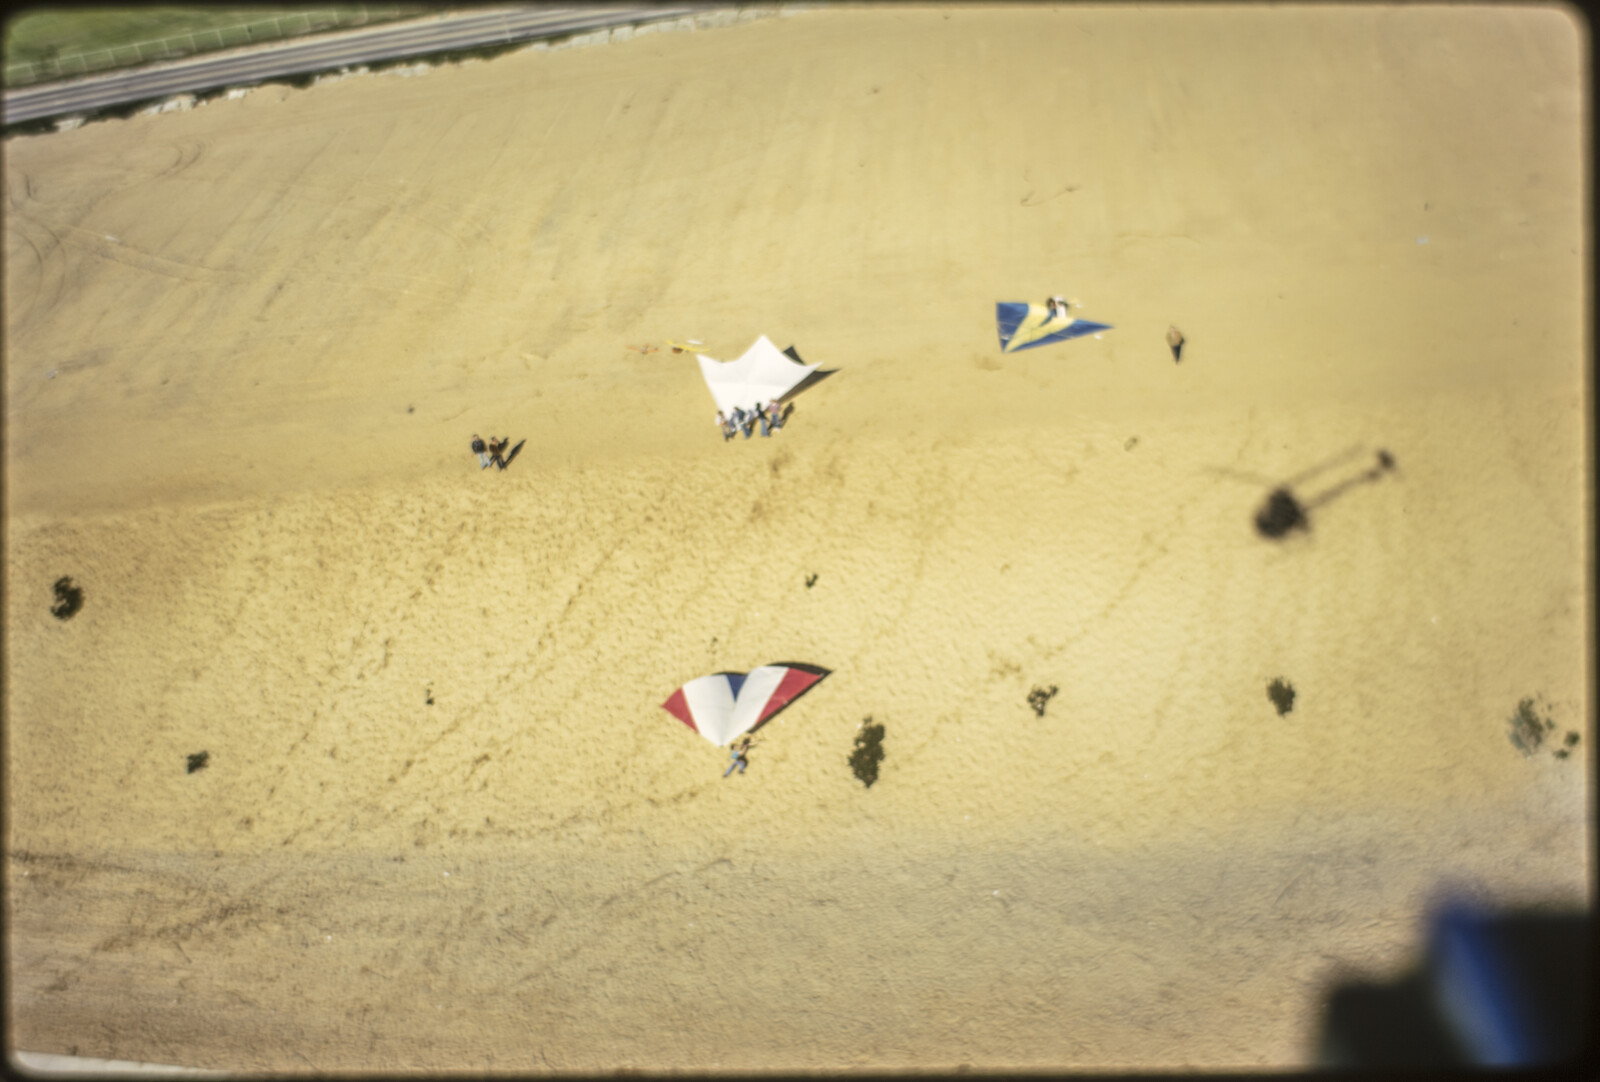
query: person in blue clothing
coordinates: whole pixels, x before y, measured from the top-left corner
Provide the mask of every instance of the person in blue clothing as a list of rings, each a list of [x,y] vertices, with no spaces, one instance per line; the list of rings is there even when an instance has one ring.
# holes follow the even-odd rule
[[[753,740],[748,734],[737,740],[730,750],[730,757],[732,761],[722,777],[727,778],[736,768],[741,775],[748,766],[748,752],[753,746]]]

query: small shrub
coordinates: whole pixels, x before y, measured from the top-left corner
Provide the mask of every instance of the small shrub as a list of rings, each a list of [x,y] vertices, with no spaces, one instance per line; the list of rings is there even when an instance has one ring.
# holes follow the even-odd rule
[[[54,583],[55,601],[51,608],[51,613],[57,618],[64,621],[71,618],[80,611],[83,605],[83,590],[75,585],[70,577],[63,576]]]
[[[1537,711],[1535,699],[1530,697],[1521,700],[1509,721],[1509,740],[1526,757],[1532,757],[1541,747],[1548,732],[1555,728],[1555,723],[1547,717],[1540,717]]]
[[[849,763],[856,778],[869,788],[873,785],[878,778],[880,764],[884,758],[883,742],[886,730],[884,724],[874,724],[869,715],[863,722],[855,738],[853,751],[849,758]]]
[[[1267,686],[1267,695],[1277,710],[1279,716],[1283,716],[1292,710],[1296,692],[1292,685],[1282,678],[1276,678]]]

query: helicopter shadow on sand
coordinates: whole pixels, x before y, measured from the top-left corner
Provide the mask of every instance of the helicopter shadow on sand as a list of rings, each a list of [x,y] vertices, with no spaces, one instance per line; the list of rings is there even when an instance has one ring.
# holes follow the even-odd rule
[[[1311,526],[1310,513],[1358,486],[1379,481],[1396,468],[1395,458],[1385,449],[1377,449],[1373,463],[1311,495],[1301,495],[1304,486],[1314,479],[1367,454],[1363,445],[1356,445],[1284,481],[1275,481],[1258,474],[1221,467],[1206,467],[1209,473],[1269,488],[1268,496],[1255,515],[1255,527],[1262,537],[1272,540],[1282,540],[1295,531],[1309,532]]]

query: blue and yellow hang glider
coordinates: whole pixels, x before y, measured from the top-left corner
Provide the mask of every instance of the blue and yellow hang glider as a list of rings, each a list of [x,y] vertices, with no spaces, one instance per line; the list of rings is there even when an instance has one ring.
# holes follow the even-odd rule
[[[999,337],[1003,354],[1013,352],[1111,329],[1110,325],[1074,318],[1063,311],[1052,317],[1047,306],[1016,302],[998,302],[996,306]]]

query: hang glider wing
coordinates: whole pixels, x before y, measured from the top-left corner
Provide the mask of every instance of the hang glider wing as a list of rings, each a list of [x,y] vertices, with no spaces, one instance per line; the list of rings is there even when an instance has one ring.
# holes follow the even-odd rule
[[[754,730],[829,674],[828,670],[800,663],[789,662],[762,666],[746,674],[726,672],[699,677],[678,688],[663,705],[664,709],[714,744],[726,746],[743,734]]]
[[[1064,313],[1051,318],[1047,306],[1017,302],[998,302],[996,306],[999,337],[1003,354],[1044,345],[1110,329],[1110,325],[1075,318]]]
[[[813,371],[798,383],[784,396],[780,398],[780,402],[793,398],[828,377],[836,373],[839,369],[825,369],[812,365]],[[782,352],[788,356],[797,363],[805,365],[793,344]]]
[[[729,416],[736,406],[749,412],[775,399],[781,401],[820,366],[802,364],[780,351],[763,334],[737,361],[721,362],[702,354],[697,354],[703,376],[719,410]]]

